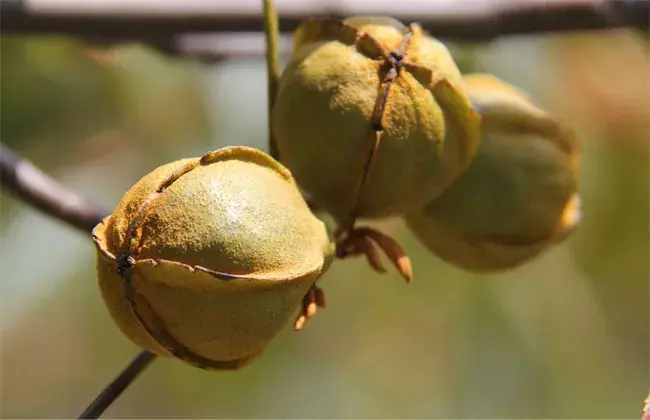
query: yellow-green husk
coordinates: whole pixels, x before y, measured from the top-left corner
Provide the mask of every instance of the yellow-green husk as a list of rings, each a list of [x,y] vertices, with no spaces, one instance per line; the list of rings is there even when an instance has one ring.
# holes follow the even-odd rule
[[[515,267],[533,258],[552,245],[563,241],[578,225],[581,211],[577,176],[580,152],[578,139],[572,130],[535,105],[529,96],[503,81],[488,75],[468,75],[464,81],[474,107],[480,112],[482,119],[482,139],[476,156],[467,170],[443,195],[429,204],[425,210],[408,216],[407,221],[411,229],[424,245],[440,258],[457,266],[473,271],[494,271]]]
[[[423,207],[440,194],[463,172],[474,155],[479,139],[479,118],[471,108],[461,83],[461,75],[448,50],[442,43],[428,36],[415,24],[409,28],[390,18],[351,18],[344,21],[328,19],[311,19],[303,23],[295,33],[293,54],[282,74],[273,114],[273,129],[281,161],[292,171],[298,182],[320,206],[327,210],[343,225],[357,218],[376,218],[403,214]],[[400,48],[402,44],[406,45],[400,66],[393,80],[386,82],[391,69],[386,57]],[[386,84],[390,85],[384,102],[382,98]]]
[[[95,228],[93,235],[97,249],[99,285],[108,310],[122,332],[139,346],[158,355],[176,357],[195,366],[210,369],[238,368],[258,356],[300,306],[303,297],[311,286],[327,269],[333,258],[333,246],[325,225],[311,214],[288,170],[270,157],[255,149],[240,146],[224,148],[199,158],[181,160],[159,167],[144,177],[127,192],[113,213]],[[136,262],[120,276],[118,269],[120,256],[131,255]]]

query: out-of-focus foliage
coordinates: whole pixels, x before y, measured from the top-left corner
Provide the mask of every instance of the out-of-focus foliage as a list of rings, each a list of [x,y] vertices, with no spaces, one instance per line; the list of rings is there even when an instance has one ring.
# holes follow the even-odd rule
[[[65,148],[71,145],[62,136],[69,133],[89,136],[97,126],[113,119],[118,111],[115,79],[111,72],[85,57],[76,43],[61,41],[26,41],[14,38],[3,38],[0,42],[0,57],[2,64],[0,95],[2,132],[3,142],[12,147],[24,148],[37,144],[39,140],[58,143]]]
[[[625,33],[601,33],[591,36],[572,36],[512,38],[471,50],[452,50],[463,55],[462,71],[488,71],[533,93],[545,108],[574,125],[583,139],[584,157],[580,180],[584,207],[583,224],[567,242],[516,271],[486,276],[468,274],[433,258],[397,221],[384,221],[382,228],[397,236],[414,260],[415,281],[408,287],[393,273],[378,276],[361,260],[337,261],[322,281],[329,305],[298,335],[288,326],[255,363],[240,372],[210,373],[171,360],[159,359],[107,412],[106,417],[318,417],[639,418],[639,407],[648,389],[649,357],[648,282],[649,274],[648,129],[648,59],[640,40]],[[2,40],[2,139],[62,181],[110,209],[137,179],[162,163],[231,144],[263,145],[266,137],[264,62],[228,62],[202,68],[188,61],[168,59],[135,47],[90,55],[79,45],[64,40]],[[98,291],[91,240],[37,213],[3,192],[1,197],[2,261],[2,417],[75,417],[138,351],[112,324]]]

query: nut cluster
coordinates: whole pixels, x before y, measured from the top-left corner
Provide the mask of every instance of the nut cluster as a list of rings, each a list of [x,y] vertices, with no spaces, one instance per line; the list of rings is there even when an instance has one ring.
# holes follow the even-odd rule
[[[372,268],[383,273],[379,248],[408,282],[412,277],[410,258],[393,238],[367,226],[357,226],[358,219],[405,218],[412,232],[433,254],[461,268],[474,271],[501,270],[519,265],[567,237],[579,223],[580,203],[577,188],[579,149],[575,134],[514,87],[489,75],[461,75],[447,48],[416,25],[407,27],[392,19],[355,17],[345,20],[309,19],[296,30],[292,56],[281,77],[271,117],[273,134],[282,164],[259,150],[241,146],[224,148],[199,158],[181,160],[159,167],[144,177],[128,191],[112,214],[96,227],[93,234],[98,252],[99,284],[108,309],[122,332],[139,346],[159,355],[170,356],[204,369],[236,369],[253,360],[297,311],[296,331],[326,303],[323,292],[316,284],[334,260],[363,254]],[[297,186],[336,219],[337,227],[333,233],[310,210]]]

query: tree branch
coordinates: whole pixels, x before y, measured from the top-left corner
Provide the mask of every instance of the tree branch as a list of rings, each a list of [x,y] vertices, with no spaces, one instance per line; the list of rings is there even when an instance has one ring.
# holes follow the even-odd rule
[[[35,167],[29,162],[19,157],[0,144],[0,186],[50,216],[63,221],[76,228],[88,233],[109,213],[96,206],[74,192],[67,189]]]
[[[389,15],[406,22],[418,22],[434,37],[465,41],[488,41],[500,36],[631,27],[647,31],[650,26],[650,2],[643,0],[557,0],[553,1],[523,0],[469,2],[449,1],[430,2],[425,9],[416,0],[403,0],[392,2],[377,2],[371,5],[367,1],[353,0],[320,0],[321,8],[298,0],[277,0],[280,13],[279,28],[285,32],[292,31],[308,16],[343,17],[353,15]],[[103,43],[143,42],[166,51],[184,53],[177,37],[184,34],[227,32],[262,32],[263,26],[257,2],[237,0],[206,1],[202,0],[171,0],[163,2],[154,2],[143,0],[0,0],[0,34],[54,34],[74,36]]]
[[[79,417],[79,419],[97,419],[120,395],[156,358],[156,355],[146,351],[141,351],[129,364],[97,397],[84,411]]]

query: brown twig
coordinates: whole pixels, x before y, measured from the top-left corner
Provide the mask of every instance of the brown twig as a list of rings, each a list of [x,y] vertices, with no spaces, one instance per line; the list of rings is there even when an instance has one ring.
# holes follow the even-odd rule
[[[76,228],[88,233],[109,213],[94,205],[76,193],[67,189],[45,174],[29,162],[19,157],[11,151],[0,145],[0,186],[50,216],[63,221]]]
[[[500,36],[631,27],[647,30],[650,26],[650,2],[643,0],[559,0],[553,1],[523,0],[472,2],[430,2],[425,9],[409,5],[410,1],[368,3],[355,0],[321,0],[320,7],[306,6],[299,0],[277,1],[280,12],[279,27],[282,32],[292,31],[308,16],[343,17],[353,15],[390,15],[407,23],[417,22],[432,35],[441,38],[469,41],[488,41]],[[105,43],[144,42],[169,53],[192,55],[191,43],[178,41],[181,35],[224,32],[260,32],[264,29],[257,5],[237,0],[223,0],[216,2],[197,0],[181,0],[161,2],[138,0],[98,0],[90,2],[83,0],[0,0],[0,34],[54,34],[74,36]]]
[[[79,419],[97,419],[115,400],[155,359],[156,355],[146,351],[141,351],[117,377],[108,385],[86,409],[79,417]]]

